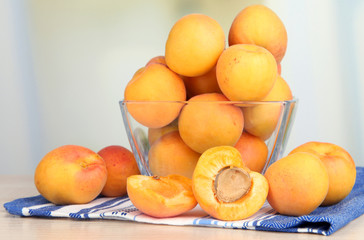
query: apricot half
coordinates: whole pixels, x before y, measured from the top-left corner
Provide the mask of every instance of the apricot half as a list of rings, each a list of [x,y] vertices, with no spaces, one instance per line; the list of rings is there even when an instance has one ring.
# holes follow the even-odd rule
[[[238,150],[230,146],[221,146],[208,149],[202,154],[197,164],[193,175],[192,186],[195,197],[202,209],[215,218],[222,220],[239,220],[244,219],[254,214],[261,208],[265,201],[268,193],[268,183],[264,176],[259,173],[250,170],[244,164]]]
[[[138,175],[132,175],[127,180],[127,192],[130,199],[134,206],[144,213],[151,216],[160,218],[165,217],[171,217],[179,215],[194,208],[197,204],[197,203],[193,194],[191,184],[191,179],[178,175],[169,175],[165,177]]]

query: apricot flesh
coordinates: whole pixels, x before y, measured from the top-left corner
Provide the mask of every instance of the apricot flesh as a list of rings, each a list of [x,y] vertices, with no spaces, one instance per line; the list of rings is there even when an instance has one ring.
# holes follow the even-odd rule
[[[280,159],[270,165],[264,175],[269,183],[269,192],[267,198],[270,205],[278,212],[285,215],[298,216],[310,214],[313,211],[323,202],[327,194],[329,187],[329,176],[325,166],[317,156],[311,153],[297,152]]]
[[[178,175],[169,175],[164,177],[154,176],[134,175],[127,178],[127,191],[130,199],[134,206],[144,213],[153,217],[161,218],[177,216],[194,208],[197,204],[192,191],[191,179]]]
[[[349,153],[343,148],[337,145],[331,143],[321,142],[308,142],[303,144],[292,150],[290,154],[298,152],[306,152],[314,154],[319,157],[324,164],[328,172],[329,176],[329,189],[327,194],[322,204],[323,206],[331,205],[335,204],[343,200],[351,191],[355,183],[356,179],[356,170],[354,161]]]
[[[245,166],[238,150],[230,146],[220,146],[211,148],[204,152],[201,156],[196,166],[192,180],[192,186],[195,197],[201,208],[213,217],[222,220],[239,220],[244,219],[254,214],[261,208],[265,201],[268,193],[268,183],[264,176],[259,173],[251,171]],[[224,188],[222,196],[218,192],[215,185],[216,178],[221,171],[236,171],[238,168],[237,173],[228,173],[222,187]]]

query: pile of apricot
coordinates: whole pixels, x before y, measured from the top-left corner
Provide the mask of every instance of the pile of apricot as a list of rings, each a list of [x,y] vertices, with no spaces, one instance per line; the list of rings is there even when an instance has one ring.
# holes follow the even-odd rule
[[[296,149],[288,156],[277,161],[268,168],[264,176],[261,173],[269,157],[266,142],[276,130],[282,108],[281,104],[272,102],[286,101],[294,99],[288,83],[281,76],[281,62],[287,49],[287,33],[284,25],[278,16],[270,9],[262,5],[252,5],[242,10],[232,22],[228,36],[228,46],[225,46],[225,34],[218,22],[211,17],[201,14],[189,14],[178,20],[171,29],[165,44],[165,55],[153,57],[135,73],[127,85],[124,94],[124,99],[130,115],[138,122],[148,128],[148,137],[150,148],[148,155],[149,166],[154,176],[145,176],[137,175],[127,178],[127,189],[130,199],[142,212],[157,217],[169,217],[178,215],[193,208],[197,203],[213,217],[224,220],[237,220],[246,218],[257,212],[266,200],[280,213],[290,215],[299,215],[308,214],[321,205],[330,205],[339,202],[349,194],[355,182],[355,165],[349,154],[341,148],[329,143],[309,143]],[[249,101],[271,102],[269,104],[254,105],[245,104]]]

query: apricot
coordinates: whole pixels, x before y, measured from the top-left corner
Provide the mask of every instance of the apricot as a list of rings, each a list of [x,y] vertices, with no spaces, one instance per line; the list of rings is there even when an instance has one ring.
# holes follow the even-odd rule
[[[133,154],[131,151],[121,146],[116,145],[113,145],[102,148],[98,153],[104,160],[106,165],[107,173],[107,178],[106,183],[101,192],[102,195],[108,197],[114,197],[123,196],[127,194],[126,187],[126,178],[132,175],[140,174],[137,163]]]
[[[206,150],[212,147],[224,145],[233,146],[239,139],[244,126],[244,118],[241,109],[230,103],[224,95],[216,93],[209,93],[193,96],[183,108],[179,117],[178,123],[180,135],[184,142],[192,149],[197,152],[202,153]]]
[[[190,98],[194,96],[206,93],[222,93],[219,87],[216,76],[216,66],[214,66],[210,71],[203,75],[195,77],[181,77],[184,81],[187,93],[187,97]]]
[[[262,206],[266,200],[268,192],[268,183],[264,176],[259,173],[250,170],[244,164],[238,150],[230,146],[220,146],[209,149],[202,154],[196,166],[192,180],[192,187],[195,197],[201,208],[213,217],[222,220],[239,220],[247,218],[257,212]]]
[[[196,164],[200,156],[200,154],[194,151],[184,143],[180,136],[178,131],[173,131],[166,134],[159,138],[151,147],[148,154],[149,164],[150,169],[153,175],[166,176],[172,174],[176,174],[191,178]]]
[[[169,124],[161,128],[148,128],[148,139],[150,147],[156,140],[157,140],[162,136],[167,133],[174,131],[178,131],[178,121],[177,119],[175,120]]]
[[[272,88],[278,76],[276,62],[272,54],[267,50],[259,46],[247,44],[238,44],[229,47],[222,53],[217,63],[216,70],[217,81],[222,92],[227,98],[233,101],[239,101],[260,100],[266,96]]]
[[[132,80],[127,84],[124,95],[124,100],[128,101],[126,105],[129,112],[136,121],[147,127],[156,128],[162,127],[170,123],[175,119],[176,119],[184,103],[180,102],[173,102],[176,101],[186,101],[186,92],[183,80],[176,74],[163,64],[153,63],[148,65],[132,78]],[[157,102],[159,101],[166,101],[164,102]]]
[[[127,192],[130,199],[134,206],[144,213],[153,217],[161,218],[166,217],[172,217],[177,216],[194,208],[197,204],[192,191],[191,183],[191,179],[178,175],[171,175],[164,177],[154,176],[134,175],[127,178]]]
[[[223,30],[217,21],[208,16],[201,14],[190,14],[183,17],[176,22],[169,33],[165,48],[165,59],[169,68],[181,75],[191,77],[203,75],[213,68],[225,46],[225,35]]]
[[[153,63],[158,63],[164,65],[166,65],[165,57],[163,56],[158,56],[154,57],[147,62],[146,66]]]
[[[250,170],[261,173],[265,166],[267,160],[268,154],[268,148],[264,141],[258,137],[257,137],[246,132],[243,132],[240,138],[234,147],[239,151],[245,164]]]
[[[355,183],[356,179],[356,171],[355,164],[350,154],[346,150],[339,146],[332,143],[318,142],[308,142],[303,144],[292,150],[290,154],[298,152],[306,152],[314,154],[319,157],[325,166],[328,172],[329,178],[329,189],[327,194],[322,204],[320,205],[332,205],[337,203],[343,200],[351,191]]]
[[[254,44],[263,47],[272,53],[275,58],[277,63],[280,63],[285,54],[287,46],[287,34],[285,26],[279,17],[269,8],[263,5],[252,5],[242,10],[234,19],[229,32],[229,45],[240,44]]]
[[[328,191],[329,185],[329,177],[325,166],[317,156],[310,153],[298,152],[280,159],[270,165],[264,175],[269,183],[269,190],[267,199],[270,205],[278,212],[285,215],[295,216],[299,216],[308,214],[315,210],[324,200]]]
[[[105,162],[98,154],[87,148],[75,145],[64,145],[49,152],[41,159],[35,171],[34,178],[34,182],[37,189],[42,196],[52,203],[60,205],[69,204],[85,204],[95,199],[101,192],[107,180],[107,171]]]
[[[245,121],[245,130],[251,134],[259,137],[265,140],[269,138],[272,134],[276,128],[280,117],[283,106],[281,102],[270,102],[273,101],[283,101],[292,100],[293,96],[289,86],[285,80],[279,75],[273,87],[266,97],[265,97],[260,101],[266,101],[268,104],[261,104],[253,107],[249,107],[243,108],[243,110]]]

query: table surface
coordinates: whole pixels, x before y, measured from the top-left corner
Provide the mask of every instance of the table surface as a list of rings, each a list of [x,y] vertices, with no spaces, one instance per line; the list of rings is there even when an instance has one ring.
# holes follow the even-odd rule
[[[80,240],[85,239],[89,240],[96,239],[109,239],[113,238],[124,239],[146,239],[150,240],[157,239],[187,239],[191,240],[196,239],[200,240],[207,239],[242,239],[246,240],[253,239],[267,239],[272,240],[277,239],[282,240],[295,238],[296,240],[305,239],[321,239],[325,238],[345,240],[361,239],[364,234],[364,215],[354,220],[344,227],[328,237],[316,234],[300,233],[287,233],[269,232],[250,230],[213,228],[207,227],[177,226],[148,224],[114,220],[77,220],[65,218],[53,219],[30,217],[21,217],[9,214],[4,208],[3,204],[18,198],[27,197],[39,195],[34,185],[32,176],[0,176],[0,201],[1,205],[0,214],[0,233],[1,239],[62,239],[76,239]]]

